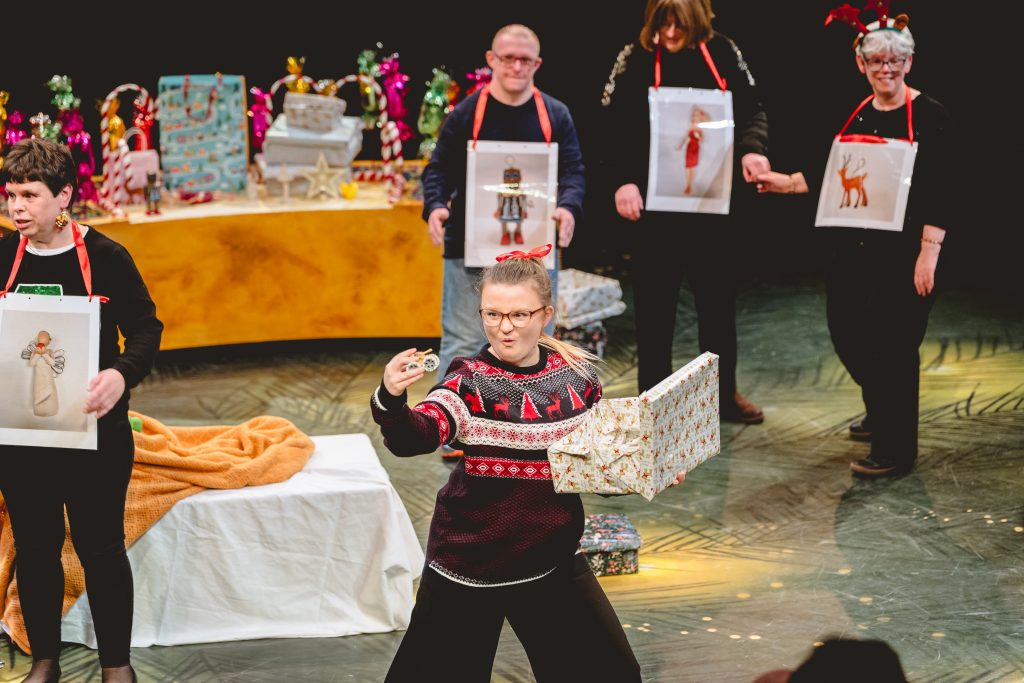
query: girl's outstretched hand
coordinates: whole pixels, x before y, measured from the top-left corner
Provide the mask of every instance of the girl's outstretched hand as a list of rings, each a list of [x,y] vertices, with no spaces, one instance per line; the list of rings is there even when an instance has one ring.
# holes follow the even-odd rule
[[[422,365],[410,370],[405,369],[407,364],[418,359],[415,348],[411,348],[401,352],[391,359],[385,368],[383,379],[386,390],[395,397],[401,396],[409,386],[419,380],[426,373]]]

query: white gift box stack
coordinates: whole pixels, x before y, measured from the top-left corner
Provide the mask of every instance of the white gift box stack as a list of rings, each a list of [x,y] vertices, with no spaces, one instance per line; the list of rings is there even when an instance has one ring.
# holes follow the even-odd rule
[[[344,116],[345,101],[333,96],[289,92],[285,94],[284,112],[276,117],[266,135],[262,155],[258,160],[270,194],[277,195],[281,193],[280,179],[282,166],[287,166],[288,175],[295,180],[290,189],[293,194],[305,192],[304,180],[301,174],[314,168],[321,152],[324,156],[327,165],[334,168],[348,168],[361,150],[363,127],[360,117]]]

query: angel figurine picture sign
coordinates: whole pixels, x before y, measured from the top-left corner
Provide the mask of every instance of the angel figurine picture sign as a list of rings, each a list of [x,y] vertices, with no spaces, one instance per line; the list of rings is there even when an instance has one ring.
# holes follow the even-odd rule
[[[6,389],[4,402],[0,407],[0,444],[96,450],[96,414],[83,412],[89,380],[99,372],[99,298],[9,293],[0,300],[0,382]]]

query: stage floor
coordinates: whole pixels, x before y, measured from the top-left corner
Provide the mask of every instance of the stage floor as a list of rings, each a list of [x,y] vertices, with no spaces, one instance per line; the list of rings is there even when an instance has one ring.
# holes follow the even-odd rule
[[[994,304],[977,295],[949,292],[938,300],[922,350],[921,455],[915,473],[890,481],[853,481],[846,464],[868,450],[845,436],[848,423],[860,415],[859,392],[835,358],[825,325],[823,287],[812,283],[748,287],[739,300],[740,389],[763,407],[768,418],[762,426],[723,425],[724,453],[697,469],[684,484],[648,502],[636,497],[584,497],[588,512],[625,511],[643,535],[639,575],[601,579],[622,621],[648,682],[750,682],[759,672],[800,663],[815,643],[831,635],[884,639],[898,651],[911,681],[1024,682],[1024,325],[1019,304]],[[369,417],[368,399],[392,350],[322,350],[289,343],[253,359],[242,346],[215,360],[165,357],[159,370],[133,394],[133,408],[172,424],[233,423],[264,412],[287,417],[311,434],[369,432],[423,540],[436,493],[452,466],[433,455],[401,460],[386,453]],[[134,650],[140,681],[259,683],[284,680],[314,683],[382,680],[402,633],[326,639],[258,641]],[[636,392],[630,316],[608,320],[611,342],[603,375],[610,398]],[[531,681],[527,658],[507,627],[494,666],[494,681]],[[99,681],[96,653],[77,646],[63,652],[64,681]],[[680,308],[675,358],[681,363],[697,354],[695,316],[687,294]],[[0,681],[21,680],[28,660],[20,656],[0,673]],[[451,633],[453,657],[458,650],[459,633]]]

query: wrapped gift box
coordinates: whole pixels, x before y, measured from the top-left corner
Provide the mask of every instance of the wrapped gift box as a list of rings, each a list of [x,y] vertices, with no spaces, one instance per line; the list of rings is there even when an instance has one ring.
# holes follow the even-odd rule
[[[558,288],[556,325],[566,328],[574,328],[620,314],[625,311],[626,306],[622,299],[621,283],[614,279],[573,269],[565,269],[558,272]]]
[[[292,129],[300,129],[322,133],[327,133],[342,125],[342,120],[346,107],[346,101],[333,96],[289,92],[285,94],[284,105],[284,113]]]
[[[595,576],[630,574],[638,572],[638,551],[641,546],[641,537],[625,514],[617,513],[587,515],[585,521],[584,533],[579,544]]]
[[[332,167],[348,167],[361,150],[362,142],[362,123],[360,117],[342,117],[338,126],[326,132],[317,132],[291,126],[288,117],[283,114],[277,117],[266,134],[263,151],[263,158],[268,166],[283,164],[291,166],[315,166],[321,151],[325,156],[327,164]]]
[[[578,327],[569,329],[560,327],[555,327],[554,338],[571,343],[588,351],[600,358],[604,357],[608,339],[607,331],[601,320]]]
[[[718,355],[706,352],[637,398],[603,399],[587,413],[585,421],[575,430],[550,446],[548,452],[554,486],[557,492],[638,493],[648,500],[671,484],[678,472],[691,470],[720,451],[719,394]]]

